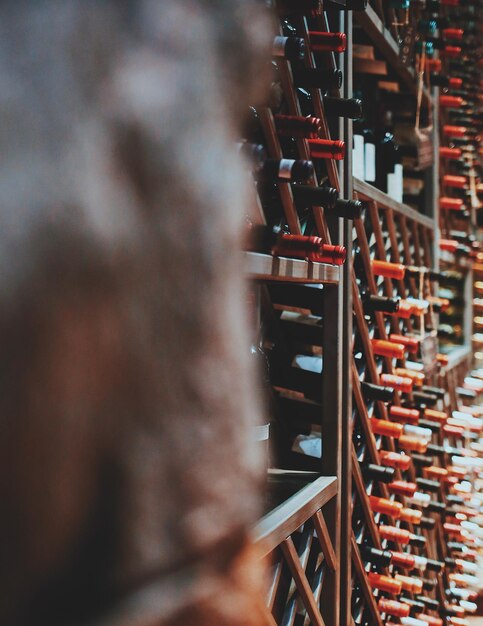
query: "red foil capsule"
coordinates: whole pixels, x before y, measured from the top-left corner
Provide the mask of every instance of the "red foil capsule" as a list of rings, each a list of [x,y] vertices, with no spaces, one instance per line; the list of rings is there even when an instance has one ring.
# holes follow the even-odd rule
[[[411,380],[413,385],[417,386],[421,386],[424,384],[425,374],[422,372],[418,372],[406,369],[407,368],[396,368],[395,373],[400,376],[407,378]]]
[[[379,528],[379,532],[381,539],[382,539],[403,545],[407,545],[410,541],[411,537],[411,533],[404,529],[393,526],[381,525]]]
[[[446,367],[449,363],[449,359],[448,355],[447,355],[439,353],[436,356],[436,360],[441,366],[442,367]]]
[[[463,105],[464,101],[462,97],[442,94],[439,99],[440,107],[459,108]]]
[[[385,261],[373,260],[371,264],[373,272],[376,275],[398,280],[402,280],[405,274],[406,268],[404,265]]]
[[[394,419],[404,423],[417,424],[420,418],[420,414],[418,410],[394,405],[389,408],[389,416]]]
[[[346,150],[344,142],[339,140],[311,139],[308,142],[310,152],[310,156],[313,158],[342,160],[345,156]]]
[[[396,595],[400,594],[402,589],[402,583],[395,579],[388,576],[378,574],[373,572],[368,572],[368,578],[369,584],[374,588],[379,589],[384,592]]]
[[[442,61],[439,59],[430,59],[426,58],[425,61],[425,68],[427,72],[434,72],[438,73],[441,71],[442,67]]]
[[[453,175],[445,175],[443,178],[443,184],[448,187],[451,187],[463,189],[468,186],[468,182],[467,178],[463,176]]]
[[[379,454],[380,454],[380,458],[381,464],[387,466],[399,469],[405,472],[409,467],[411,462],[411,458],[409,455],[401,454],[396,452],[381,450]]]
[[[327,244],[323,244],[321,237],[297,235],[282,233],[271,251],[276,256],[283,256],[306,259],[312,262],[327,263],[335,265],[342,265],[346,259],[346,249],[342,246]]]
[[[389,492],[403,496],[412,497],[416,491],[417,485],[414,483],[401,480],[397,480],[392,482],[387,485]]]
[[[399,317],[403,319],[409,319],[414,312],[414,306],[409,302],[405,300],[399,300],[399,308],[397,312],[390,314],[396,317]]]
[[[449,87],[455,89],[459,89],[461,88],[463,83],[463,79],[456,77],[451,78],[450,76],[449,81]]]
[[[403,431],[403,426],[400,424],[388,421],[375,418],[371,418],[370,422],[372,432],[379,435],[389,437],[398,438],[402,435]]]
[[[453,28],[446,28],[444,29],[443,30],[443,36],[445,39],[462,40],[464,34],[464,30],[463,29]]]
[[[408,553],[400,552],[392,552],[391,564],[401,567],[405,569],[413,569],[415,566],[415,559],[414,555]]]
[[[445,136],[456,137],[462,137],[466,136],[467,128],[463,126],[445,125],[443,127],[443,133]]]
[[[402,504],[398,502],[389,500],[385,498],[381,498],[370,495],[369,498],[371,507],[373,511],[379,513],[397,518],[400,516],[400,513],[403,508]]]
[[[378,603],[379,612],[384,613],[398,617],[408,617],[410,610],[410,606],[404,603],[392,600],[385,598],[381,598]]]
[[[313,52],[342,52],[346,50],[347,42],[345,33],[337,32],[333,33],[309,31],[310,46]]]
[[[439,246],[441,250],[447,251],[453,253],[458,249],[459,243],[457,240],[441,239],[439,243]]]
[[[314,117],[307,117],[283,115],[275,115],[274,120],[278,135],[299,138],[315,139],[318,138],[320,129],[322,125],[322,121],[318,118]]]
[[[462,48],[458,46],[454,46],[448,45],[443,48],[445,49],[440,50],[440,55],[444,57],[451,58],[455,58],[461,55],[462,53]]]
[[[371,339],[371,343],[374,354],[380,356],[391,358],[402,359],[404,358],[404,347],[402,344],[394,343],[386,340],[376,339]]]
[[[441,158],[450,159],[458,159],[458,161],[461,157],[462,153],[461,149],[457,148],[444,147],[440,147],[439,150],[439,155]]]
[[[444,197],[440,197],[440,209],[449,210],[456,210],[460,211],[464,208],[464,204],[462,199],[458,198]]]
[[[389,336],[389,340],[404,345],[407,351],[413,354],[417,353],[420,344],[419,339],[391,333]]]

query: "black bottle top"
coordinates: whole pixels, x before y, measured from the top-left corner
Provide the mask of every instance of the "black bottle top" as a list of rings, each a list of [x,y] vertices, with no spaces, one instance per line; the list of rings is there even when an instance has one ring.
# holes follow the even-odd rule
[[[352,119],[360,119],[363,117],[362,106],[362,101],[356,98],[340,98],[324,96],[323,101],[325,113],[329,116],[334,116]]]
[[[393,402],[395,395],[395,390],[392,388],[366,382],[361,382],[361,390],[363,395],[365,399],[386,402]]]
[[[292,188],[294,199],[297,205],[302,204],[310,206],[322,206],[328,208],[333,208],[337,202],[339,194],[337,190],[330,187],[320,186],[320,187],[305,185],[294,185]]]
[[[406,604],[410,606],[410,610],[412,614],[415,613],[420,613],[424,612],[425,608],[425,605],[421,602],[417,600],[404,596],[400,596],[399,601]]]
[[[429,559],[428,557],[427,562],[427,566],[426,566],[428,570],[436,572],[440,572],[444,569],[445,565],[445,562],[440,561],[433,559]]]
[[[411,456],[413,463],[421,467],[428,467],[432,465],[433,465],[433,460],[429,457],[425,455],[414,453]]]
[[[436,588],[437,584],[437,579],[433,579],[423,578],[422,581],[423,585],[423,589],[430,591]]]
[[[361,557],[364,562],[369,562],[375,565],[382,567],[386,567],[390,564],[392,557],[391,551],[386,550],[382,550],[372,547],[365,545],[359,547],[360,551]]]
[[[433,501],[430,501],[426,509],[432,512],[445,514],[446,510],[446,506],[444,503],[432,500]]]
[[[412,545],[416,547],[421,547],[421,548],[425,547],[426,543],[426,539],[424,536],[418,535],[412,535],[409,542]]]
[[[429,456],[442,456],[446,453],[446,449],[442,446],[440,446],[436,444],[431,444],[431,443],[427,445],[427,450],[426,454]]]
[[[428,608],[431,610],[439,611],[440,604],[439,601],[433,599],[425,596],[424,596],[419,595],[415,598],[422,603]]]
[[[437,492],[438,491],[440,487],[440,483],[436,481],[428,479],[422,478],[416,478],[416,483],[419,489],[425,491],[433,492]]]
[[[371,294],[365,294],[363,298],[363,307],[365,313],[371,313],[377,311],[392,313],[397,312],[399,308],[400,299],[377,295]]]
[[[393,481],[395,477],[396,470],[393,468],[369,463],[361,467],[362,473],[366,480],[372,480],[381,482],[385,483],[389,483]]]

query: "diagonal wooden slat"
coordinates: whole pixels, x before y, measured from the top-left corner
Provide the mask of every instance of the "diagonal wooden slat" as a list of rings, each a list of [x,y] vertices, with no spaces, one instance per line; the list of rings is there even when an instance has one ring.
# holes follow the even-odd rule
[[[301,565],[295,546],[291,537],[289,537],[281,543],[281,548],[288,564],[297,587],[297,589],[314,626],[325,626],[324,622],[315,601],[315,599],[304,571]]]
[[[312,518],[313,520],[314,526],[323,552],[328,565],[332,571],[336,571],[338,568],[336,555],[332,544],[327,526],[321,510],[318,510]]]

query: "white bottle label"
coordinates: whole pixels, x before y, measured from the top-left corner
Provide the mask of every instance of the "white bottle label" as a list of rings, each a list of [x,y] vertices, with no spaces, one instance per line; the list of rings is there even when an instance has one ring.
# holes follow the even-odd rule
[[[395,167],[394,173],[396,181],[396,195],[395,199],[402,204],[403,200],[403,164],[396,164]]]
[[[396,177],[394,173],[389,173],[387,176],[387,193],[392,199],[396,200],[397,192],[397,188]]]
[[[362,180],[364,177],[364,139],[362,135],[353,135],[353,175],[357,178]]]
[[[368,182],[374,182],[376,179],[376,149],[374,144],[370,143],[365,143],[364,166],[364,180]]]
[[[286,43],[289,38],[281,36],[275,36],[272,49],[272,55],[278,57],[285,57],[285,49]]]
[[[279,172],[278,177],[284,179],[291,180],[292,176],[292,168],[295,161],[291,159],[280,159]]]

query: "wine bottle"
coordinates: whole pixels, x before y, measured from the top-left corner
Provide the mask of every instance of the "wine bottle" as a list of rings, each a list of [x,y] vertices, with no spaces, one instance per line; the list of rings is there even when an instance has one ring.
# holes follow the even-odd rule
[[[378,602],[378,607],[380,612],[397,617],[408,617],[410,610],[410,606],[406,603],[401,602],[385,598],[381,598]]]
[[[387,550],[382,550],[369,546],[365,545],[361,545],[359,548],[361,557],[364,562],[369,562],[380,567],[386,567],[390,564],[392,556],[391,552]]]
[[[362,109],[362,104],[361,100],[354,98],[340,98],[324,96],[323,101],[325,113],[329,116],[349,118],[350,119],[359,119],[363,116]]]
[[[402,587],[402,583],[394,578],[372,572],[368,572],[368,579],[369,583],[372,587],[391,594],[398,595],[401,593]]]
[[[365,382],[361,382],[361,390],[363,395],[366,400],[380,401],[389,403],[394,401],[394,396],[395,392],[393,388],[383,386],[367,382],[363,381]]]
[[[346,254],[346,249],[342,246],[336,246],[328,244],[323,244],[320,237],[297,235],[293,235],[282,231],[281,227],[275,227],[271,228],[264,225],[252,225],[250,232],[250,239],[249,248],[253,251],[267,253],[277,256],[285,256],[291,258],[296,258],[305,259],[312,262],[325,263],[336,265],[341,265],[345,262]]]
[[[329,209],[334,209],[339,195],[337,190],[333,188],[324,186],[319,187],[304,185],[294,185],[292,188],[294,199],[297,206],[322,206]]]
[[[392,313],[397,312],[399,308],[400,299],[366,293],[363,297],[363,307],[366,314],[372,313],[376,311]]]
[[[304,60],[305,55],[305,39],[298,37],[288,37],[277,35],[274,39],[272,46],[272,56],[276,58],[282,58],[292,61]]]
[[[364,478],[369,481],[374,481],[386,483],[390,483],[394,479],[395,473],[395,469],[390,467],[385,467],[371,463],[362,466],[361,469]]]
[[[323,91],[327,91],[331,89],[339,89],[342,84],[343,74],[341,70],[334,69],[304,68],[293,67],[293,73],[294,85],[299,88],[308,89],[320,89]]]
[[[314,167],[312,162],[307,160],[303,160],[283,159],[279,160],[270,158],[265,160],[262,167],[258,172],[258,176],[261,180],[270,181],[301,182],[306,182],[314,175]]]

